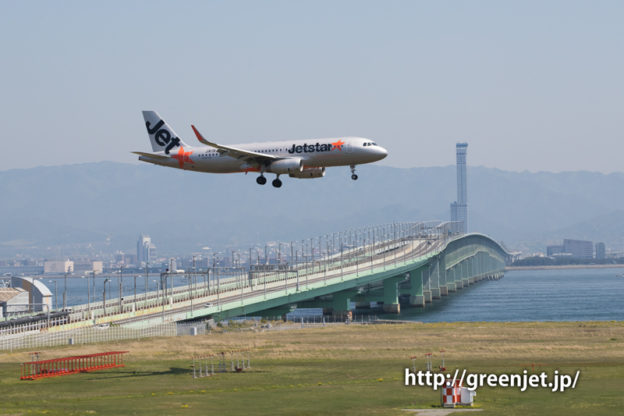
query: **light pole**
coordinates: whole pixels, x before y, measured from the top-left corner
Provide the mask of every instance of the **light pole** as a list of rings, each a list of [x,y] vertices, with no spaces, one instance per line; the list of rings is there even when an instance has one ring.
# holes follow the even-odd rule
[[[106,315],[106,287],[107,283],[111,280],[108,278],[107,277],[104,281],[103,286],[103,307],[104,315]]]
[[[161,292],[163,297],[162,298],[162,322],[166,321],[165,320],[165,301],[167,286],[167,276],[169,272],[169,268],[168,270],[167,268],[165,273],[161,273]]]
[[[171,273],[170,286],[170,292],[167,292],[166,284],[167,282],[166,277],[165,282],[165,286],[166,294],[170,294],[173,299],[174,292],[173,290],[174,286],[174,282],[177,271],[177,264],[175,270],[173,267],[175,259],[171,257],[170,262],[169,273]]]
[[[253,248],[249,247],[249,257],[248,276],[249,282],[251,287],[253,287],[252,281],[253,281],[252,262],[252,249]]]
[[[88,313],[89,317],[91,312],[91,306],[90,304],[91,300],[91,293],[90,280],[88,276],[87,277],[87,287]],[[95,270],[92,271],[93,279],[94,279],[95,274]]]
[[[194,254],[192,257],[192,273],[191,278],[192,276],[191,287],[191,300],[193,296],[193,290],[196,285],[196,257]]]
[[[344,278],[343,271],[343,246],[342,233],[340,233],[340,256],[341,274],[341,280],[342,282]]]
[[[64,275],[64,282],[63,301],[63,310],[65,310],[67,305],[66,304],[66,298],[67,286],[67,282],[68,268],[67,268]]]
[[[94,272],[92,277],[93,279],[92,286],[92,290],[91,297],[95,303],[96,297],[96,285],[95,274]]]
[[[123,284],[123,265],[120,266],[119,277],[119,312],[122,313],[123,311],[123,306],[122,302],[123,300],[122,296],[123,290],[122,288]]]
[[[146,262],[145,269],[145,283],[144,308],[147,307],[148,286],[149,274],[149,269],[148,262]]]
[[[193,314],[193,277],[195,273],[195,256],[193,256],[192,259],[192,270],[190,275],[186,275],[188,276],[190,295],[191,317]]]
[[[191,282],[190,283],[190,295],[191,313],[191,317],[193,314],[193,275],[191,275],[190,278]]]
[[[54,287],[55,293],[54,297],[55,299],[55,309],[57,312],[58,308],[58,304],[57,289],[57,281],[55,280],[49,280],[50,283],[54,283]]]
[[[217,305],[221,306],[220,305],[220,280],[219,269],[216,267],[217,263],[216,253],[213,252],[213,270],[216,276],[217,282]]]

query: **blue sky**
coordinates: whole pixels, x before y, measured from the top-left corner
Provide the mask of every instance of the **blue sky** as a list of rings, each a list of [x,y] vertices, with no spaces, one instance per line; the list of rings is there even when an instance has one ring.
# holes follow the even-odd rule
[[[150,150],[140,110],[155,109],[189,142],[194,141],[189,125],[194,122],[206,137],[228,144],[250,141],[358,135],[372,138],[391,152],[381,164],[406,167],[454,164],[454,143],[460,140],[470,142],[468,163],[510,170],[566,170],[623,171],[624,125],[624,1],[376,1],[179,1],[130,1],[84,2],[4,1],[0,3],[0,35],[2,50],[0,107],[4,148],[0,156],[0,169],[108,160],[134,162],[133,150]]]

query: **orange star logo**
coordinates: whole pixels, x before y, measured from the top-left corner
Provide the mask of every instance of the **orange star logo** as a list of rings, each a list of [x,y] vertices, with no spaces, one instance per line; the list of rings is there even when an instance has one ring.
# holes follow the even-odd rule
[[[172,158],[177,159],[179,163],[179,167],[182,168],[184,167],[184,163],[195,163],[190,159],[190,155],[194,152],[191,151],[185,152],[183,146],[181,146],[177,154],[171,156]]]
[[[333,147],[332,148],[331,150],[335,150],[336,149],[340,151],[342,151],[342,147],[345,143],[340,139],[336,142],[331,143]]]

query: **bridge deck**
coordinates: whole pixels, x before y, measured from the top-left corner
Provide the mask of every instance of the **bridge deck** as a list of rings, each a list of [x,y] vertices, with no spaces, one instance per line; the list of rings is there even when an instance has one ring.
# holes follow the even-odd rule
[[[422,306],[433,299],[478,280],[503,273],[505,251],[488,237],[477,234],[464,235],[428,234],[416,228],[395,238],[355,247],[307,262],[259,267],[248,270],[240,269],[238,275],[226,277],[215,275],[215,270],[187,275],[191,281],[203,278],[203,283],[166,289],[171,274],[162,274],[165,290],[126,297],[120,302],[119,298],[74,307],[67,321],[55,326],[49,325],[48,331],[57,331],[100,324],[115,323],[131,326],[143,326],[210,316],[220,319],[247,314],[339,293],[355,293],[363,288],[377,287],[393,293],[383,295],[384,302],[398,303],[398,284],[405,281],[411,293]]]

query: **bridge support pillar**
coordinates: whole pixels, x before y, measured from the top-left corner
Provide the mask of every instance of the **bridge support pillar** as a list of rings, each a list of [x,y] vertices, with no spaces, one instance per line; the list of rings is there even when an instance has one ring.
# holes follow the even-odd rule
[[[433,298],[432,295],[432,291],[430,290],[423,290],[423,294],[424,300],[426,303],[432,303]]]
[[[440,296],[448,296],[449,290],[449,286],[451,285],[447,283],[447,285],[440,286],[439,291],[440,289]]]
[[[410,298],[409,302],[411,306],[420,307],[425,307],[425,303],[426,304],[424,295],[411,295]]]
[[[423,275],[422,277],[423,269],[417,269],[409,272],[410,288],[410,293],[409,304],[413,306],[421,307],[425,307],[425,298],[423,292]]]
[[[349,310],[350,302],[350,292],[344,291],[342,292],[338,292],[333,294],[332,299],[332,311],[334,314],[338,314],[346,312]]]
[[[398,282],[402,278],[394,278],[390,278],[383,281],[383,298],[384,302],[383,307],[384,312],[389,313],[400,313]]]
[[[439,258],[435,258],[432,262],[430,262],[428,267],[429,277],[429,287],[431,291],[432,299],[440,299],[441,296],[440,291],[440,283],[441,279],[440,272],[440,263]]]

